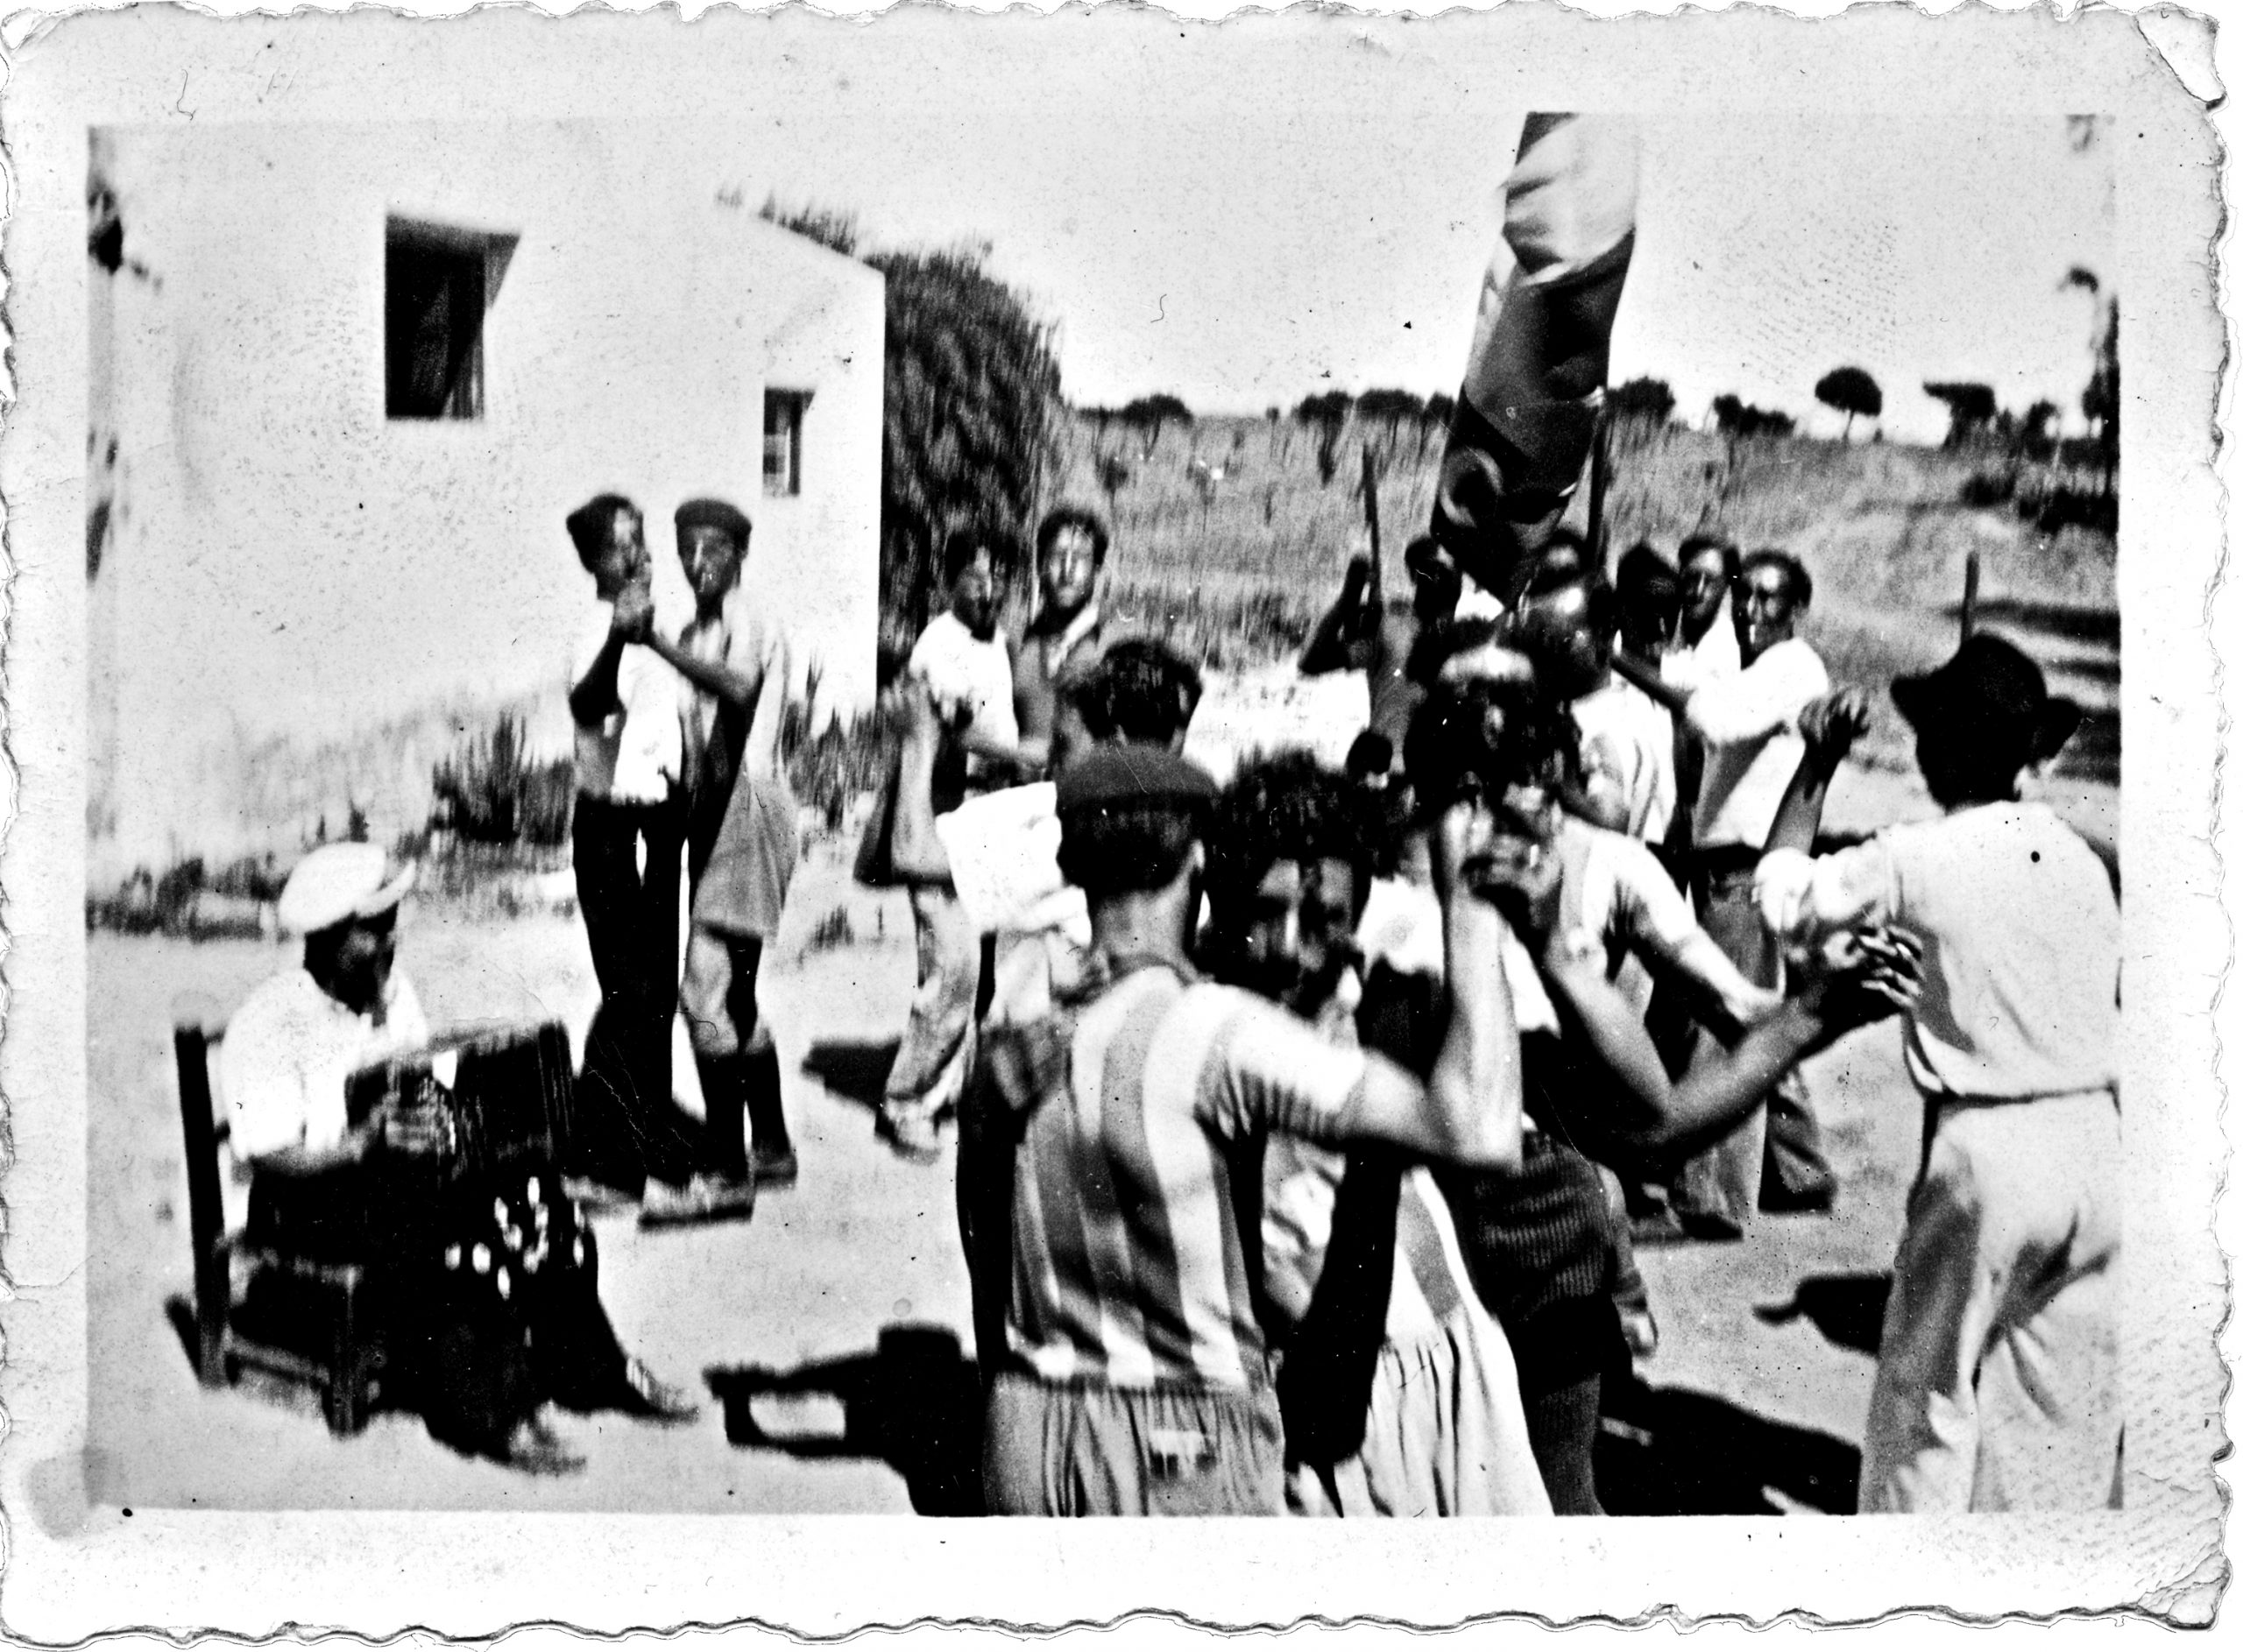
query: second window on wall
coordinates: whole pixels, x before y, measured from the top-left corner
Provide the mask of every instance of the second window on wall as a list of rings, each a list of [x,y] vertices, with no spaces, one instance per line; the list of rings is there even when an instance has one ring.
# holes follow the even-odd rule
[[[773,389],[765,391],[763,422],[763,491],[766,496],[792,496],[800,494],[802,480],[802,435],[805,411],[811,396],[807,391]]]

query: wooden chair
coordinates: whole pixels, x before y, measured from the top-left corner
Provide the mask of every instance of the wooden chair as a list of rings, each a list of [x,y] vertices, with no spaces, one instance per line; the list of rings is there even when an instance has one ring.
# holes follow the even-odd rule
[[[320,1390],[330,1433],[346,1437],[361,1431],[380,1392],[387,1358],[370,1300],[369,1270],[362,1265],[322,1260],[251,1246],[228,1208],[228,1191],[244,1189],[229,1145],[230,1123],[211,1077],[211,1059],[223,1036],[223,1027],[193,1013],[175,1012],[173,1035],[188,1186],[189,1225],[194,1260],[194,1310],[196,1375],[205,1387],[231,1387],[245,1365]],[[308,1347],[276,1339],[267,1326],[244,1322],[244,1305],[258,1291],[309,1307]]]

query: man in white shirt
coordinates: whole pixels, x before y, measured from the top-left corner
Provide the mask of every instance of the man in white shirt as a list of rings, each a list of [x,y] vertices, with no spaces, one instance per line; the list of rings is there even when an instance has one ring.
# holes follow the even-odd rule
[[[1798,618],[1812,600],[1812,577],[1789,553],[1764,549],[1742,560],[1736,627],[1741,670],[1684,688],[1638,664],[1617,659],[1617,668],[1673,713],[1705,753],[1692,827],[1691,882],[1702,926],[1754,985],[1780,987],[1781,959],[1768,939],[1752,898],[1751,877],[1804,747],[1796,726],[1801,710],[1829,693],[1829,681],[1819,656],[1795,632]],[[1825,1212],[1835,1200],[1836,1186],[1802,1084],[1794,1072],[1771,1091],[1768,1108],[1748,1118],[1731,1136],[1688,1165],[1674,1190],[1673,1209],[1686,1229],[1715,1238],[1738,1234],[1753,1211]],[[1702,1029],[1693,1063],[1711,1058],[1716,1040]]]
[[[1894,681],[1893,700],[1916,731],[1918,762],[1943,818],[1893,827],[1864,844],[1821,858],[1780,848],[1759,864],[1757,894],[1769,928],[1787,943],[1810,948],[1846,925],[1889,920],[1924,939],[1925,987],[1906,1025],[1906,1062],[1926,1106],[1924,1157],[1894,1268],[1864,1440],[1860,1507],[1864,1512],[2081,1511],[2116,1505],[2123,1411],[2118,1385],[2120,1119],[2116,1091],[2120,937],[2119,905],[2097,854],[2043,804],[2019,801],[2019,773],[2053,757],[2078,724],[2077,705],[2048,696],[2038,667],[2002,639],[1980,632],[1936,672]],[[1802,781],[1824,786],[1856,730],[1855,718],[1817,716]]]
[[[568,1172],[631,1199],[640,1197],[648,1178],[679,1187],[691,1181],[697,1154],[671,1098],[670,1029],[678,992],[678,893],[684,819],[676,788],[683,765],[679,679],[649,647],[655,618],[641,513],[629,500],[612,494],[596,497],[568,517],[566,526],[598,596],[573,660],[570,708],[576,727],[576,800],[572,828],[575,881],[603,1002],[586,1038]]]
[[[550,1427],[550,1401],[580,1412],[613,1408],[664,1423],[690,1421],[696,1408],[620,1348],[598,1300],[593,1237],[548,1175],[498,1172],[471,1185],[462,1178],[457,1125],[440,1089],[386,1098],[356,1122],[349,1117],[353,1075],[426,1049],[430,1029],[409,981],[394,966],[397,906],[411,881],[376,844],[348,844],[315,849],[293,872],[278,903],[282,928],[303,937],[302,964],[260,986],[232,1017],[220,1048],[220,1075],[236,1156],[251,1170],[249,1242],[291,1254],[356,1262],[380,1271],[381,1329],[398,1376],[439,1439],[534,1473],[562,1473],[584,1466]]]
[[[945,547],[944,570],[949,605],[927,625],[911,654],[909,670],[924,686],[947,731],[930,779],[934,812],[947,814],[966,799],[1012,784],[1022,766],[1012,654],[997,623],[1002,583],[1009,562],[1001,536],[978,529],[954,533]],[[954,1115],[972,1059],[973,1026],[984,964],[982,938],[945,882],[917,880],[909,888],[917,937],[918,985],[879,1114],[877,1132],[901,1155],[924,1162],[939,1156],[942,1128]]]

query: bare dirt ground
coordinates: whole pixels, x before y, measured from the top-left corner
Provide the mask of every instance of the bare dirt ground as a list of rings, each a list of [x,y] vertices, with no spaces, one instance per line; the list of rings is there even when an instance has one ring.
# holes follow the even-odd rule
[[[184,1173],[168,1027],[176,998],[192,992],[229,1007],[290,959],[278,943],[89,936],[89,1492],[123,1506],[452,1507],[761,1512],[942,1512],[971,1504],[975,1394],[966,1277],[955,1239],[950,1168],[902,1164],[873,1139],[871,1107],[912,985],[910,921],[902,900],[850,884],[846,845],[824,844],[803,867],[763,996],[783,1057],[803,1174],[797,1189],[767,1196],[751,1224],[642,1235],[626,1213],[598,1218],[605,1300],[625,1344],[704,1401],[694,1424],[664,1430],[612,1415],[563,1419],[563,1431],[590,1461],[581,1476],[539,1481],[448,1451],[409,1413],[381,1413],[358,1438],[331,1440],[309,1400],[251,1379],[232,1390],[201,1390],[166,1304],[190,1288]],[[1664,1337],[1640,1388],[1615,1396],[1599,1473],[1615,1512],[1841,1512],[1850,1509],[1884,1281],[1919,1152],[1919,1111],[1890,1025],[1861,1034],[1815,1062],[1808,1075],[1843,1190],[1833,1217],[1764,1218],[1741,1244],[1649,1249],[1641,1258]],[[579,1041],[597,999],[580,926],[569,915],[471,921],[409,906],[400,950],[434,1020],[563,1018]],[[1337,688],[1262,679],[1219,685],[1195,729],[1194,748],[1221,766],[1238,748],[1351,728]],[[1856,773],[1839,792],[1832,824],[1894,818],[1929,806],[1898,776]],[[2079,788],[2057,801],[2084,830],[2116,835],[2114,794]]]

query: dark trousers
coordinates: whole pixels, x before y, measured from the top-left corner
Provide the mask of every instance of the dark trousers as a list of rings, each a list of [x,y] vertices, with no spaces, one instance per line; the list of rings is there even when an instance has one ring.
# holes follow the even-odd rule
[[[688,1181],[704,1157],[694,1121],[676,1107],[672,1098],[670,1036],[679,988],[679,879],[684,821],[677,805],[621,805],[580,795],[576,803],[572,850],[577,892],[602,1001],[588,1036],[577,1087],[574,1139],[566,1168],[636,1195],[649,1177],[675,1184]]]
[[[1602,1377],[1622,1343],[1614,1303],[1615,1220],[1596,1166],[1574,1148],[1539,1131],[1528,1133],[1518,1172],[1435,1172],[1456,1222],[1461,1246],[1475,1293],[1503,1328],[1512,1347],[1532,1448],[1556,1513],[1598,1514],[1592,1465]]]
[[[624,1396],[626,1359],[598,1297],[595,1236],[566,1197],[550,1165],[448,1178],[431,1162],[380,1156],[307,1177],[260,1174],[253,1183],[246,1241],[260,1249],[365,1266],[373,1331],[387,1348],[392,1373],[435,1437],[465,1452],[498,1455],[513,1428],[548,1400],[581,1412],[612,1405]],[[285,1346],[290,1342],[286,1324],[264,1328]]]
[[[1763,1204],[1809,1201],[1827,1195],[1834,1182],[1801,1077],[1795,1070],[1779,1081],[1762,1108],[1750,1114],[1729,1135],[1688,1162],[1675,1183],[1673,1203],[1679,1212],[1719,1218],[1741,1228]],[[1732,855],[1702,865],[1692,883],[1701,925],[1751,983],[1774,987],[1780,978],[1780,953],[1765,929],[1752,894],[1752,858]],[[1691,1065],[1718,1057],[1722,1047],[1709,1030],[1697,1028],[1688,1060]]]

